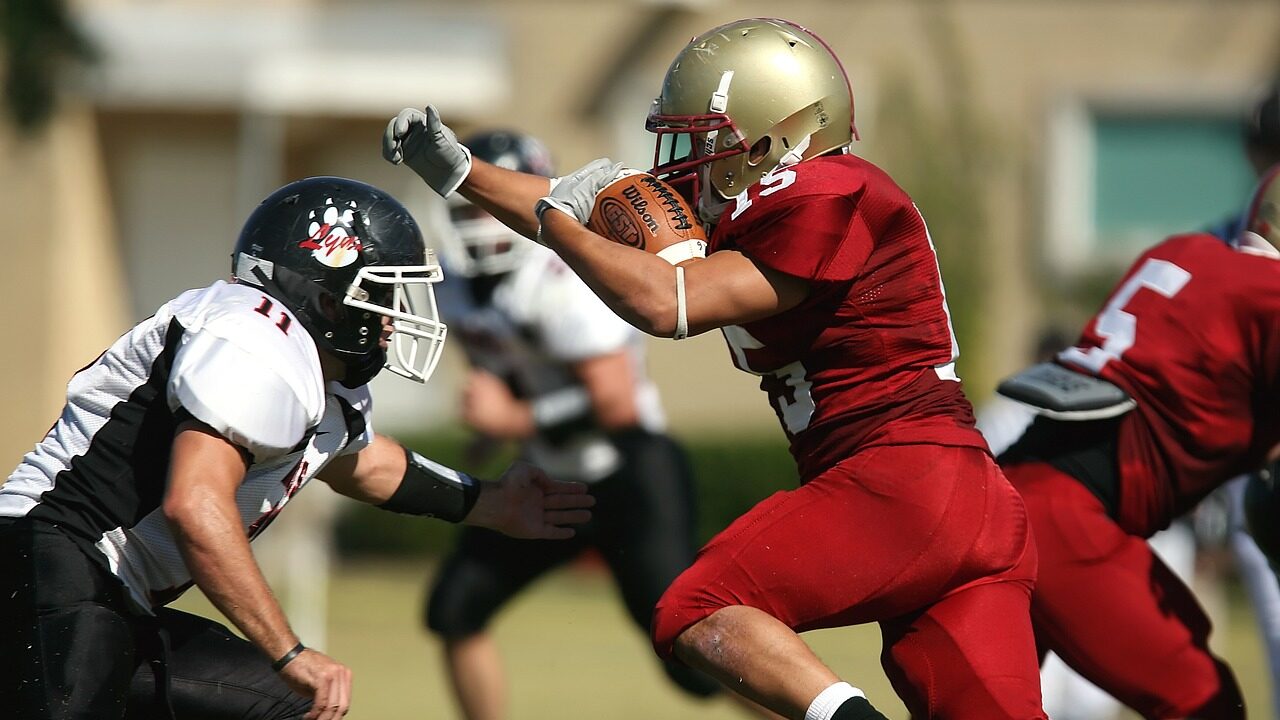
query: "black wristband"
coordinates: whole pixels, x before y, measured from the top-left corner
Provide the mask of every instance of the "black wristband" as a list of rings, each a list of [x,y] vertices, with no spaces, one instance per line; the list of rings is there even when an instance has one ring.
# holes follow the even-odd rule
[[[390,498],[377,507],[393,512],[434,517],[453,522],[461,522],[473,507],[480,493],[480,483],[465,473],[458,472],[434,462],[411,451],[406,448],[406,471],[399,486]]]
[[[301,642],[300,642],[278,659],[273,662],[271,666],[273,671],[278,673],[290,662],[307,649]]]

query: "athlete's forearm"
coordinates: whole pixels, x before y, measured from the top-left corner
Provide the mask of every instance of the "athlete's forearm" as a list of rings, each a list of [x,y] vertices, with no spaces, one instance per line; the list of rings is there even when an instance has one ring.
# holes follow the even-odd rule
[[[637,426],[640,422],[640,412],[636,395],[636,373],[631,352],[626,349],[581,360],[573,364],[573,370],[585,389],[589,402],[586,411],[600,427],[607,431],[617,431]]]
[[[490,437],[500,440],[522,441],[531,438],[539,430],[535,418],[534,407],[529,401],[514,401],[502,414],[490,418],[483,423],[483,427],[475,427],[476,430]]]
[[[213,604],[256,646],[271,659],[280,658],[300,641],[290,627],[282,609],[270,589],[253,556],[233,498],[212,490],[202,492],[198,490],[188,493],[183,501],[166,503],[165,512],[179,548],[193,579]]]
[[[516,231],[531,239],[536,237],[539,222],[533,212],[534,204],[550,191],[550,180],[544,177],[500,168],[477,158],[473,160],[473,167],[459,191],[462,195]]]
[[[244,479],[248,461],[241,450],[206,426],[193,421],[184,424],[174,438],[166,493],[162,509],[192,578],[214,604],[247,638],[272,659],[278,658],[296,645],[298,641],[254,560],[235,501],[236,493]]]
[[[557,252],[614,313],[643,332],[660,337],[672,337],[676,322],[675,268],[663,259],[647,252],[612,242],[587,229],[566,214],[556,211],[548,211],[543,214],[542,241]]]

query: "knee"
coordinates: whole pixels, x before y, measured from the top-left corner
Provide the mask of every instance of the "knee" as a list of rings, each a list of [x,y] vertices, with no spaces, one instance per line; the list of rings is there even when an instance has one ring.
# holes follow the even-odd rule
[[[697,601],[684,591],[684,587],[679,578],[663,595],[655,607],[651,624],[651,638],[657,654],[665,660],[669,660],[675,656],[678,644],[683,646],[693,642],[693,638],[686,638],[690,629],[707,621],[719,607],[701,601]]]
[[[753,610],[738,605],[711,609],[683,617],[681,622],[673,622],[669,627],[669,638],[664,638],[669,649],[668,654],[663,656],[676,658],[687,663],[692,662],[696,664],[699,659],[722,656],[735,643],[738,611],[752,612]]]

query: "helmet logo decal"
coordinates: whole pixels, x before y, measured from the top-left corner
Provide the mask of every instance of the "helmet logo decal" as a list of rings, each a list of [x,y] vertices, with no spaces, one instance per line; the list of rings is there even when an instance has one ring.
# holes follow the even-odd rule
[[[822,101],[821,100],[814,104],[815,120],[820,128],[826,128],[830,121],[830,117],[826,110]]]
[[[333,204],[333,198],[327,198],[323,209],[312,210],[309,214],[308,236],[298,244],[299,248],[313,250],[312,256],[322,264],[334,268],[346,267],[356,261],[363,246],[354,229],[354,210],[357,206],[354,201],[348,203],[348,208],[341,211]]]

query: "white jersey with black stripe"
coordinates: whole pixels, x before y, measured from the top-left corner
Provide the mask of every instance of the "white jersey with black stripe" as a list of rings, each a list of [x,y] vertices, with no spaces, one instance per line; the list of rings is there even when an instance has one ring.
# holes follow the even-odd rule
[[[370,397],[366,387],[351,390],[323,381],[316,344],[289,311],[257,288],[218,281],[209,287],[185,292],[132,329],[69,381],[65,408],[53,428],[0,487],[0,516],[25,517],[56,524],[120,579],[139,608],[145,612],[172,600],[192,583],[161,509],[174,429],[189,414],[247,451],[252,460],[235,499],[245,531],[251,539],[263,530],[295,494],[333,458],[365,447],[372,435]]]
[[[666,423],[657,389],[646,373],[643,335],[609,309],[557,254],[545,247],[530,247],[520,265],[496,284],[487,303],[479,304],[465,293],[466,283],[444,284],[438,296],[442,312],[450,324],[451,337],[458,339],[472,364],[502,378],[523,399],[534,401],[568,388],[582,387],[571,366],[576,362],[618,352],[627,352],[633,369],[635,399],[641,427],[653,432],[664,432]],[[604,478],[617,470],[622,459],[605,434],[595,427],[587,427],[570,435],[551,438],[544,431],[526,441],[522,457],[555,477],[590,482]]]

